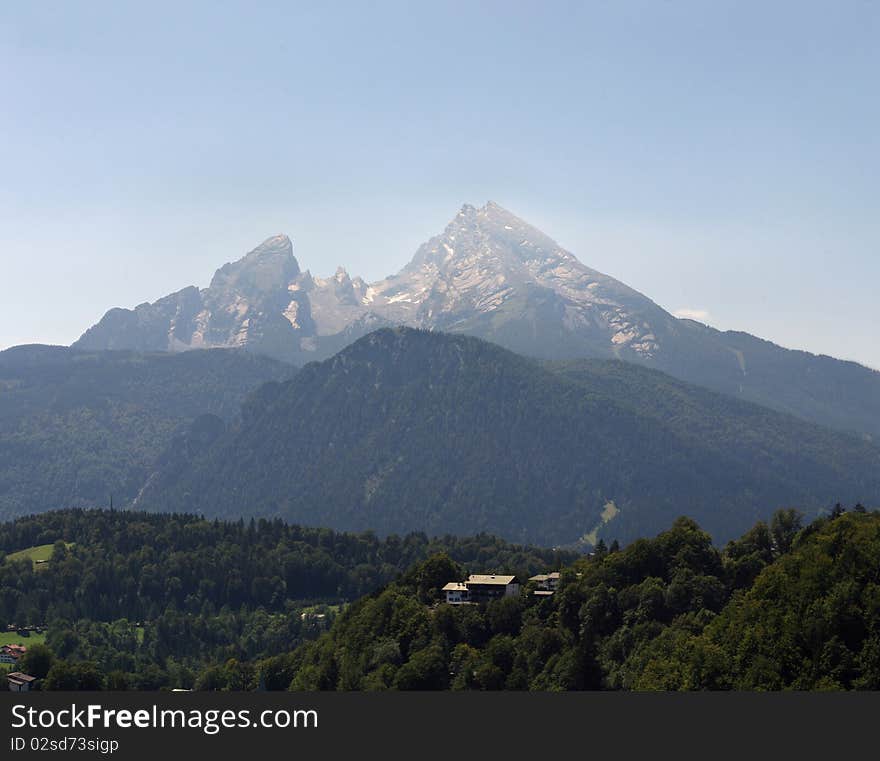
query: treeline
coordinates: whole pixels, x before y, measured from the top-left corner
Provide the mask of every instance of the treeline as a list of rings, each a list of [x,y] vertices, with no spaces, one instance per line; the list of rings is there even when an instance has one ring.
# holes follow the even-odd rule
[[[443,551],[471,570],[501,569],[527,574],[575,560],[573,553],[513,545],[491,536],[429,538],[424,534],[379,538],[371,533],[353,534],[289,525],[279,520],[209,521],[194,515],[72,509],[31,516],[0,525],[0,629],[48,626],[46,643],[57,666],[90,663],[104,681],[112,672],[117,683],[143,688],[192,687],[205,664],[224,664],[231,659],[249,662],[287,652],[329,626],[340,605],[389,584],[414,564]],[[55,544],[50,561],[40,564],[5,557],[17,551],[44,544]],[[92,683],[85,676],[58,681],[48,680],[46,685]]]
[[[847,515],[840,509],[802,529],[800,515],[794,511],[778,512],[770,524],[761,523],[720,552],[693,521],[682,518],[655,539],[639,540],[619,552],[601,549],[592,557],[578,561],[563,572],[560,589],[549,599],[524,594],[479,606],[430,605],[438,598],[436,583],[460,572],[449,557],[435,558],[381,592],[359,601],[338,618],[331,631],[282,659],[294,690],[450,689],[506,690],[755,690],[880,689],[880,513],[867,513],[861,506]]]
[[[372,533],[352,534],[286,524],[280,520],[208,521],[195,515],[76,509],[39,514],[0,525],[0,547],[8,553],[35,545],[56,543],[50,563],[37,567],[26,561],[0,563],[0,621],[26,626],[62,618],[107,621],[123,618],[135,621],[153,620],[169,609],[212,616],[222,608],[262,608],[271,612],[283,612],[289,600],[341,601],[360,597],[387,583],[415,563],[443,550],[468,567],[511,569],[527,573],[577,556],[571,553],[513,545],[491,536],[428,538],[423,532],[381,539]]]
[[[243,399],[263,383],[291,377],[294,367],[239,350],[217,350],[162,354],[142,354],[125,351],[89,352],[60,347],[22,346],[0,352],[0,520],[46,509],[106,505],[112,494],[118,507],[133,499],[150,474],[155,458],[167,448],[178,431],[185,428],[199,415],[212,414],[229,421],[238,415]]]
[[[362,570],[365,551],[377,560],[391,546],[403,565],[400,546],[411,542],[416,561],[403,573],[349,605],[286,600],[279,606],[245,604],[191,612],[171,601],[157,617],[140,625],[130,620],[54,619],[44,644],[30,648],[21,668],[43,678],[43,689],[356,690],[412,689],[455,690],[779,690],[880,690],[880,514],[858,506],[847,513],[841,507],[805,526],[796,510],[781,511],[720,550],[691,519],[681,518],[656,538],[639,540],[624,548],[599,546],[592,556],[578,558],[506,545],[490,538],[430,541],[418,536],[381,541],[370,535],[354,536],[271,523],[214,525],[192,517],[99,513],[94,528],[115,526],[123,543],[139,523],[151,526],[158,553],[170,558],[185,539],[187,525],[229,533],[255,557],[266,552],[272,532],[298,532]],[[524,594],[481,605],[452,606],[442,602],[442,585],[489,566],[526,576],[534,570],[563,569],[560,587],[551,598]],[[51,520],[49,515],[1,527],[26,542],[45,537],[30,520]],[[53,518],[80,526],[94,513],[69,512]],[[63,562],[82,553],[84,535],[71,531],[66,540],[77,538]],[[62,573],[54,558],[33,577]],[[27,577],[24,560],[2,565]]]
[[[289,603],[281,613],[270,613],[262,608],[223,609],[215,615],[193,614],[170,609],[154,620],[140,625],[124,619],[108,622],[55,620],[50,624],[44,644],[33,644],[16,668],[41,678],[41,688],[49,690],[109,689],[113,690],[212,689],[253,689],[259,685],[258,666],[263,660],[288,651],[317,636],[333,623],[338,606]],[[225,676],[218,682],[218,672]]]

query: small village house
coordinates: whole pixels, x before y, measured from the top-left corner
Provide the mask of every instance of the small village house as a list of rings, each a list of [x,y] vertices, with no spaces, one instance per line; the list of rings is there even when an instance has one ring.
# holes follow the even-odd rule
[[[9,644],[0,648],[0,663],[7,664],[14,664],[18,662],[19,658],[25,654],[27,650],[26,646],[15,644]]]
[[[546,597],[550,596],[557,590],[560,579],[560,572],[554,572],[549,574],[540,574],[530,577],[529,581],[536,585],[532,595],[540,597]]]
[[[37,679],[33,676],[20,672],[10,672],[7,676],[9,690],[13,692],[28,692],[36,688]]]
[[[466,584],[461,582],[450,582],[445,585],[442,590],[445,594],[445,601],[450,604],[460,604],[470,601],[468,589]]]
[[[446,602],[450,604],[483,603],[509,596],[514,596],[520,593],[521,585],[516,576],[489,574],[471,574],[465,582],[451,582],[445,585],[442,590],[445,594]]]

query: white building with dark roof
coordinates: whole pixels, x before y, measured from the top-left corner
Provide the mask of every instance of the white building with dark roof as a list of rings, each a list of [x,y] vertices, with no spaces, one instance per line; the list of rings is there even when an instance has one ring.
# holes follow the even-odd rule
[[[537,596],[550,596],[555,592],[558,587],[560,579],[560,572],[554,572],[549,574],[540,574],[530,577],[529,581],[534,583],[536,587],[533,594]]]
[[[461,582],[449,582],[441,589],[445,594],[445,601],[450,604],[460,604],[470,602],[468,589],[466,584]]]
[[[35,688],[37,680],[36,677],[20,672],[10,672],[7,676],[9,690],[15,692],[25,692],[30,691]]]
[[[445,594],[447,603],[452,604],[475,603],[484,603],[496,599],[518,595],[522,587],[516,576],[508,575],[484,574],[471,574],[465,582],[451,582],[445,585],[442,590]]]

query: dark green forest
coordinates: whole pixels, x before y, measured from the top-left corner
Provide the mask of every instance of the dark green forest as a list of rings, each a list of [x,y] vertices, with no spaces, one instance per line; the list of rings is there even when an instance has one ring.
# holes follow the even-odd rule
[[[473,338],[402,329],[373,332],[326,362],[295,368],[242,352],[216,350],[173,355],[73,351],[58,347],[22,347],[0,353],[0,518],[65,505],[0,524],[0,634],[34,638],[21,667],[40,677],[43,689],[520,689],[525,690],[880,689],[880,516],[859,506],[846,512],[834,502],[877,504],[880,493],[880,449],[868,442],[675,380],[659,372],[616,361],[537,362]],[[521,577],[561,569],[562,587],[549,599],[526,594],[481,606],[446,606],[438,589],[470,572],[515,573]],[[147,510],[80,509],[110,501]]]
[[[509,540],[546,545],[575,544],[599,527],[599,536],[629,541],[664,529],[680,514],[692,515],[718,542],[734,538],[778,508],[795,507],[813,517],[839,500],[871,502],[880,498],[880,449],[870,443],[765,408],[685,384],[661,373],[621,362],[537,363],[475,338],[407,329],[384,329],[368,335],[325,362],[309,364],[288,382],[265,385],[246,402],[240,422],[229,426],[204,418],[190,440],[179,438],[163,457],[138,506],[159,511],[190,511],[234,519],[242,512],[346,530],[373,529],[382,534],[422,529],[430,534],[491,532]],[[611,523],[600,527],[600,515],[611,500],[619,511]]]
[[[804,524],[801,513],[784,509],[720,549],[692,519],[678,518],[666,532],[622,547],[600,543],[588,557],[510,545],[488,536],[431,540],[420,534],[385,539],[289,526],[277,521],[223,523],[190,516],[78,510],[49,513],[0,525],[0,546],[9,552],[56,540],[54,556],[44,565],[9,559],[0,562],[0,602],[5,620],[21,626],[39,619],[48,625],[45,644],[32,645],[21,667],[43,678],[43,689],[354,690],[880,690],[880,514],[856,505]],[[445,583],[479,571],[511,572],[521,576],[561,569],[561,585],[552,597],[536,597],[528,585],[522,594],[480,605],[446,605],[439,590]]]
[[[615,690],[880,690],[880,514],[859,508],[845,515],[839,510],[802,528],[800,514],[784,510],[719,551],[693,520],[682,518],[655,538],[638,540],[622,550],[600,546],[595,554],[564,569],[560,588],[550,599],[525,595],[498,600],[483,606],[435,604],[439,580],[461,573],[450,557],[436,557],[407,574],[403,579],[351,606],[325,635],[300,647],[287,660],[292,689]]]
[[[41,510],[67,507],[107,505],[112,494],[118,506],[132,500],[143,485],[157,456],[169,445],[175,433],[183,430],[197,416],[210,413],[229,420],[235,417],[245,396],[263,382],[288,378],[295,368],[273,360],[236,350],[197,351],[178,354],[141,354],[125,351],[88,352],[49,346],[22,346],[0,352],[0,520]]]
[[[220,522],[189,515],[164,515],[124,511],[74,509],[40,514],[0,525],[0,629],[48,627],[46,641],[55,658],[75,664],[87,663],[104,677],[113,674],[114,684],[141,688],[190,687],[206,664],[224,664],[231,660],[249,662],[287,652],[328,625],[342,605],[389,583],[414,564],[442,551],[470,569],[513,568],[523,575],[575,559],[575,554],[511,545],[491,536],[428,538],[424,533],[378,539],[372,532],[358,535],[288,525],[278,521]],[[11,557],[16,551],[54,543],[51,559],[42,565]]]
[[[247,352],[223,350],[147,355],[125,352],[86,352],[57,347],[27,346],[0,352],[0,519],[47,509],[116,505],[160,512],[187,512],[228,519],[253,516],[349,531],[375,530],[379,535],[424,531],[431,535],[491,533],[514,542],[589,547],[597,536],[627,541],[664,529],[680,514],[692,515],[718,542],[734,538],[778,508],[796,507],[812,518],[839,501],[872,503],[880,497],[880,448],[869,442],[675,380],[662,373],[619,361],[536,362],[475,338],[407,329],[382,329],[363,338],[328,360],[300,370]],[[617,513],[603,525],[603,511],[613,502]]]

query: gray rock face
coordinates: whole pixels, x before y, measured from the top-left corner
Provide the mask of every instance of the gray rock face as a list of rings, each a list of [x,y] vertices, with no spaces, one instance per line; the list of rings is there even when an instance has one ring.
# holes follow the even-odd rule
[[[87,331],[73,346],[83,349],[130,349],[160,351],[179,351],[198,348],[241,347],[282,359],[292,359],[301,352],[301,342],[307,342],[316,334],[308,297],[303,287],[309,278],[302,273],[294,256],[290,239],[282,234],[268,239],[240,260],[223,266],[215,274],[208,288],[201,290],[190,287],[150,304],[142,304],[133,310],[111,309],[98,324]]]
[[[76,344],[81,348],[131,348],[169,351],[208,347],[245,347],[284,359],[321,358],[367,330],[389,323],[478,334],[529,353],[550,357],[594,355],[652,357],[658,350],[656,325],[663,327],[675,320],[642,295],[615,280],[587,267],[545,235],[490,201],[481,209],[466,204],[443,232],[420,247],[411,262],[399,274],[370,285],[339,267],[332,277],[320,278],[301,272],[286,235],[270,238],[237,262],[226,264],[216,272],[209,287],[201,291],[192,287],[132,310],[113,309]]]
[[[880,438],[880,374],[856,364],[787,350],[743,333],[723,333],[694,321],[675,318],[646,297],[615,279],[587,267],[543,233],[491,201],[481,208],[465,205],[442,232],[421,246],[409,264],[395,275],[369,285],[340,267],[332,277],[320,278],[300,270],[289,239],[282,235],[271,237],[240,260],[220,267],[207,289],[188,288],[132,310],[112,309],[74,345],[86,349],[182,350],[209,347],[241,347],[298,364],[326,358],[374,328],[396,324],[475,335],[527,355],[548,359],[596,357],[619,358],[658,368],[680,378],[826,424]]]
[[[651,358],[659,349],[656,332],[673,318],[632,288],[586,266],[550,238],[491,201],[480,210],[466,204],[441,235],[431,239],[417,251],[412,261],[397,275],[370,286],[364,299],[371,309],[391,321],[424,328],[471,333],[533,355],[551,357],[601,355]]]

